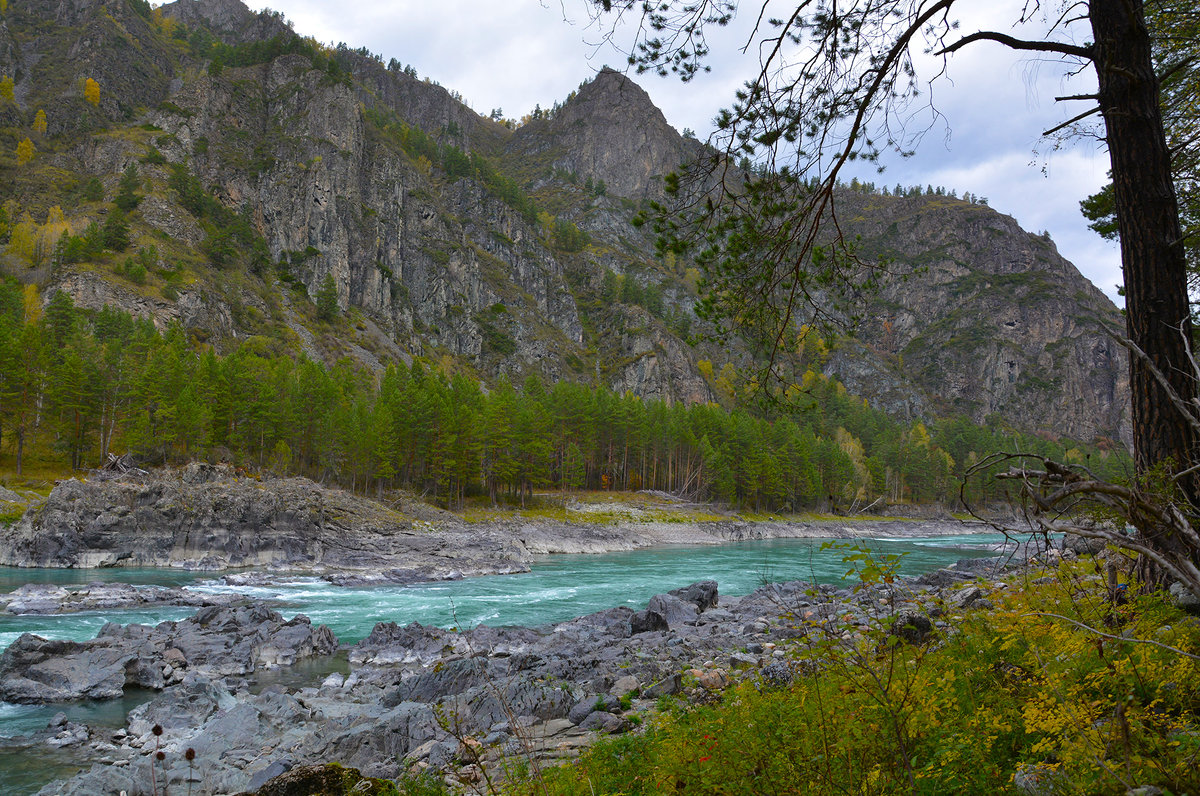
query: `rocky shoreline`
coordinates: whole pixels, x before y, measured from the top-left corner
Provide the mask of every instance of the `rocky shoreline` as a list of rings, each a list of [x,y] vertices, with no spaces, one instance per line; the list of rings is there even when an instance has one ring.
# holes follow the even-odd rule
[[[651,512],[628,506],[610,507],[598,518],[595,505],[568,505],[559,518],[528,519],[507,512],[477,523],[412,499],[379,502],[300,478],[266,479],[244,475],[227,466],[197,463],[140,477],[60,481],[42,504],[29,509],[18,522],[0,534],[0,565],[27,568],[157,567],[204,571],[250,568],[318,574],[337,584],[402,583],[529,571],[530,560],[545,554],[610,552],[676,544],[715,544],[748,539],[895,536],[963,533],[966,526],[950,518],[916,523],[907,520],[858,518],[844,521],[747,521],[734,516],[697,518],[689,507],[664,501]]]
[[[40,794],[151,793],[151,782],[215,793],[254,791],[272,778],[311,762],[336,761],[374,777],[393,778],[410,771],[431,770],[462,787],[511,756],[550,761],[568,758],[598,735],[630,731],[663,695],[703,701],[743,676],[781,684],[796,675],[784,652],[786,643],[804,633],[794,617],[822,619],[827,631],[850,636],[880,623],[913,640],[948,627],[967,606],[985,606],[988,591],[1005,587],[1000,572],[1016,563],[1010,559],[968,559],[949,569],[858,589],[795,582],[766,586],[744,597],[721,597],[716,582],[702,582],[658,595],[641,611],[620,607],[542,627],[479,627],[461,632],[415,624],[378,623],[367,638],[340,652],[331,632],[299,616],[288,622],[262,604],[205,607],[193,618],[156,627],[107,625],[91,642],[49,642],[26,634],[0,656],[1,698],[29,702],[118,695],[124,687],[149,687],[160,694],[129,713],[126,726],[112,731],[56,719],[41,734],[5,743],[55,747],[90,769],[71,779],[47,785]],[[307,685],[255,687],[255,676],[268,668],[347,655],[350,673],[335,672]]]

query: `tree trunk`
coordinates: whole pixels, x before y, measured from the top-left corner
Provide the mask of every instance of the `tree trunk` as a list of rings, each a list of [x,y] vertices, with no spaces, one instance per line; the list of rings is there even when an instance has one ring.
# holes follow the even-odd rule
[[[1170,161],[1159,104],[1159,87],[1152,63],[1150,37],[1145,25],[1141,0],[1091,0],[1090,17],[1095,40],[1095,64],[1111,162],[1126,296],[1127,335],[1168,379],[1179,398],[1191,403],[1197,391],[1185,343],[1192,338],[1186,280],[1186,263]],[[1162,464],[1177,473],[1196,464],[1196,435],[1142,360],[1131,355],[1130,374],[1135,463],[1142,476]],[[1196,561],[1200,551],[1180,551],[1185,542],[1157,528],[1137,529],[1162,552],[1183,553]],[[1183,498],[1196,507],[1199,481],[1193,474],[1180,481]],[[1152,583],[1160,579],[1148,561],[1140,562],[1139,571]]]

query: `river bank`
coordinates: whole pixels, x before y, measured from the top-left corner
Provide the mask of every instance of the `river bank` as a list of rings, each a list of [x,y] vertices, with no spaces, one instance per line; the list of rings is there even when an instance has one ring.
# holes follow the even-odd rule
[[[343,584],[375,582],[402,583],[528,571],[531,559],[546,554],[594,553],[684,544],[714,544],[752,539],[894,537],[964,532],[964,525],[948,516],[921,521],[860,517],[849,519],[748,518],[650,493],[621,500],[587,501],[563,497],[560,508],[538,514],[504,511],[455,514],[404,496],[379,502],[299,478],[274,479],[246,476],[229,467],[194,463],[181,468],[116,479],[68,480],[57,484],[46,499],[0,533],[0,565],[27,568],[153,567],[208,571],[248,568],[311,572]]]
[[[640,715],[664,695],[703,701],[743,676],[785,681],[794,675],[784,649],[803,629],[796,616],[816,617],[848,635],[880,622],[920,635],[946,628],[954,612],[985,599],[997,582],[962,585],[981,576],[996,578],[1005,561],[985,558],[859,590],[842,585],[792,582],[759,588],[742,597],[723,596],[717,583],[703,582],[654,596],[639,610],[620,605],[566,621],[534,627],[478,627],[460,632],[423,625],[380,622],[367,637],[336,654],[329,630],[300,617],[288,622],[262,605],[206,608],[191,619],[148,627],[109,627],[91,642],[67,644],[24,638],[0,656],[0,682],[23,685],[22,698],[33,698],[31,683],[75,683],[74,692],[138,685],[162,690],[115,728],[85,726],[62,716],[41,732],[6,743],[26,750],[56,748],[90,771],[44,788],[43,794],[151,793],[153,782],[220,794],[254,789],[275,775],[308,762],[335,760],[374,776],[392,778],[425,768],[460,784],[484,775],[482,769],[509,755],[544,761],[570,756],[597,736],[636,729]],[[340,657],[349,667],[311,683],[261,686],[257,676],[270,668],[303,660],[314,672]]]

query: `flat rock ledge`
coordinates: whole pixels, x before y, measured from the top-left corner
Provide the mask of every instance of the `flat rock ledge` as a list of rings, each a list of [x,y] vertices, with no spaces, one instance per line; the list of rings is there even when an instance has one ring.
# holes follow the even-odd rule
[[[797,582],[769,585],[741,598],[720,597],[716,582],[700,582],[655,596],[641,612],[620,606],[550,626],[479,628],[461,632],[416,624],[379,623],[368,637],[348,649],[349,674],[338,671],[301,687],[269,686],[255,692],[245,674],[260,666],[333,654],[332,634],[300,617],[289,623],[264,607],[204,608],[193,620],[150,627],[106,628],[95,641],[80,645],[23,638],[0,657],[0,681],[49,683],[63,671],[96,671],[98,676],[81,677],[75,692],[112,692],[120,681],[144,684],[137,675],[144,657],[147,668],[170,665],[180,675],[163,678],[161,694],[130,712],[126,727],[114,731],[70,726],[45,737],[69,737],[85,773],[45,786],[40,794],[150,793],[151,779],[175,793],[202,787],[213,793],[256,792],[281,775],[307,765],[333,760],[377,779],[424,770],[466,790],[502,769],[507,758],[555,761],[571,758],[597,736],[631,731],[663,695],[703,702],[739,679],[752,678],[769,688],[799,676],[784,649],[805,633],[794,617],[820,621],[827,632],[849,639],[881,623],[908,643],[925,643],[949,629],[963,611],[987,607],[990,592],[1005,588],[1003,571],[1012,559],[968,559],[956,566],[917,578],[853,589]]]
[[[588,512],[567,512],[568,520],[508,517],[475,523],[412,499],[386,504],[300,478],[260,478],[243,474],[226,465],[191,464],[148,474],[58,483],[43,504],[33,507],[0,536],[0,566],[60,568],[162,567],[204,571],[251,568],[316,573],[339,585],[415,582],[527,571],[534,556],[556,553],[597,553],[672,544],[714,544],[751,539],[886,536],[965,532],[968,526],[953,520],[916,522],[876,519],[750,522],[734,518],[697,521],[648,518],[634,509],[601,522],[588,517]]]
[[[162,690],[191,676],[212,678],[249,674],[259,669],[290,665],[300,659],[317,655],[331,655],[337,648],[337,641],[327,626],[314,626],[302,615],[286,622],[280,614],[258,604],[236,607],[204,607],[192,617],[178,622],[163,622],[156,626],[106,624],[93,640],[82,642],[48,640],[29,633],[23,634],[0,655],[0,701],[33,704],[120,697],[129,687]]]

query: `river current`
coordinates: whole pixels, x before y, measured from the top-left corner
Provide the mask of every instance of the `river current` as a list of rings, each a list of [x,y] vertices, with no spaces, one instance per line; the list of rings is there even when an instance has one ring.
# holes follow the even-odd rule
[[[532,572],[399,586],[338,587],[311,575],[281,576],[268,586],[227,585],[219,573],[195,573],[157,569],[53,570],[0,568],[0,594],[29,583],[84,584],[97,581],[180,586],[202,592],[235,592],[266,601],[287,618],[303,613],[315,623],[328,625],[342,644],[351,644],[365,637],[378,621],[469,627],[479,624],[532,626],[560,621],[619,605],[642,609],[652,595],[705,579],[717,580],[721,595],[743,595],[768,582],[799,580],[831,583],[853,578],[849,544],[867,548],[875,555],[898,556],[900,573],[917,574],[946,566],[962,558],[993,555],[1004,540],[1000,535],[967,534],[893,539],[839,540],[830,548],[821,539],[752,541],[719,545],[666,547],[604,554],[547,556],[533,564]],[[90,640],[106,622],[153,624],[188,617],[195,609],[169,607],[88,612],[51,616],[0,614],[0,650],[12,643],[21,633],[31,632],[48,638]],[[134,693],[112,702],[30,707],[0,703],[0,736],[13,736],[42,729],[56,712],[65,710],[72,721],[122,727],[126,711],[150,695]],[[15,787],[13,764],[17,761],[0,752],[0,781]],[[0,786],[0,796],[35,789]]]

